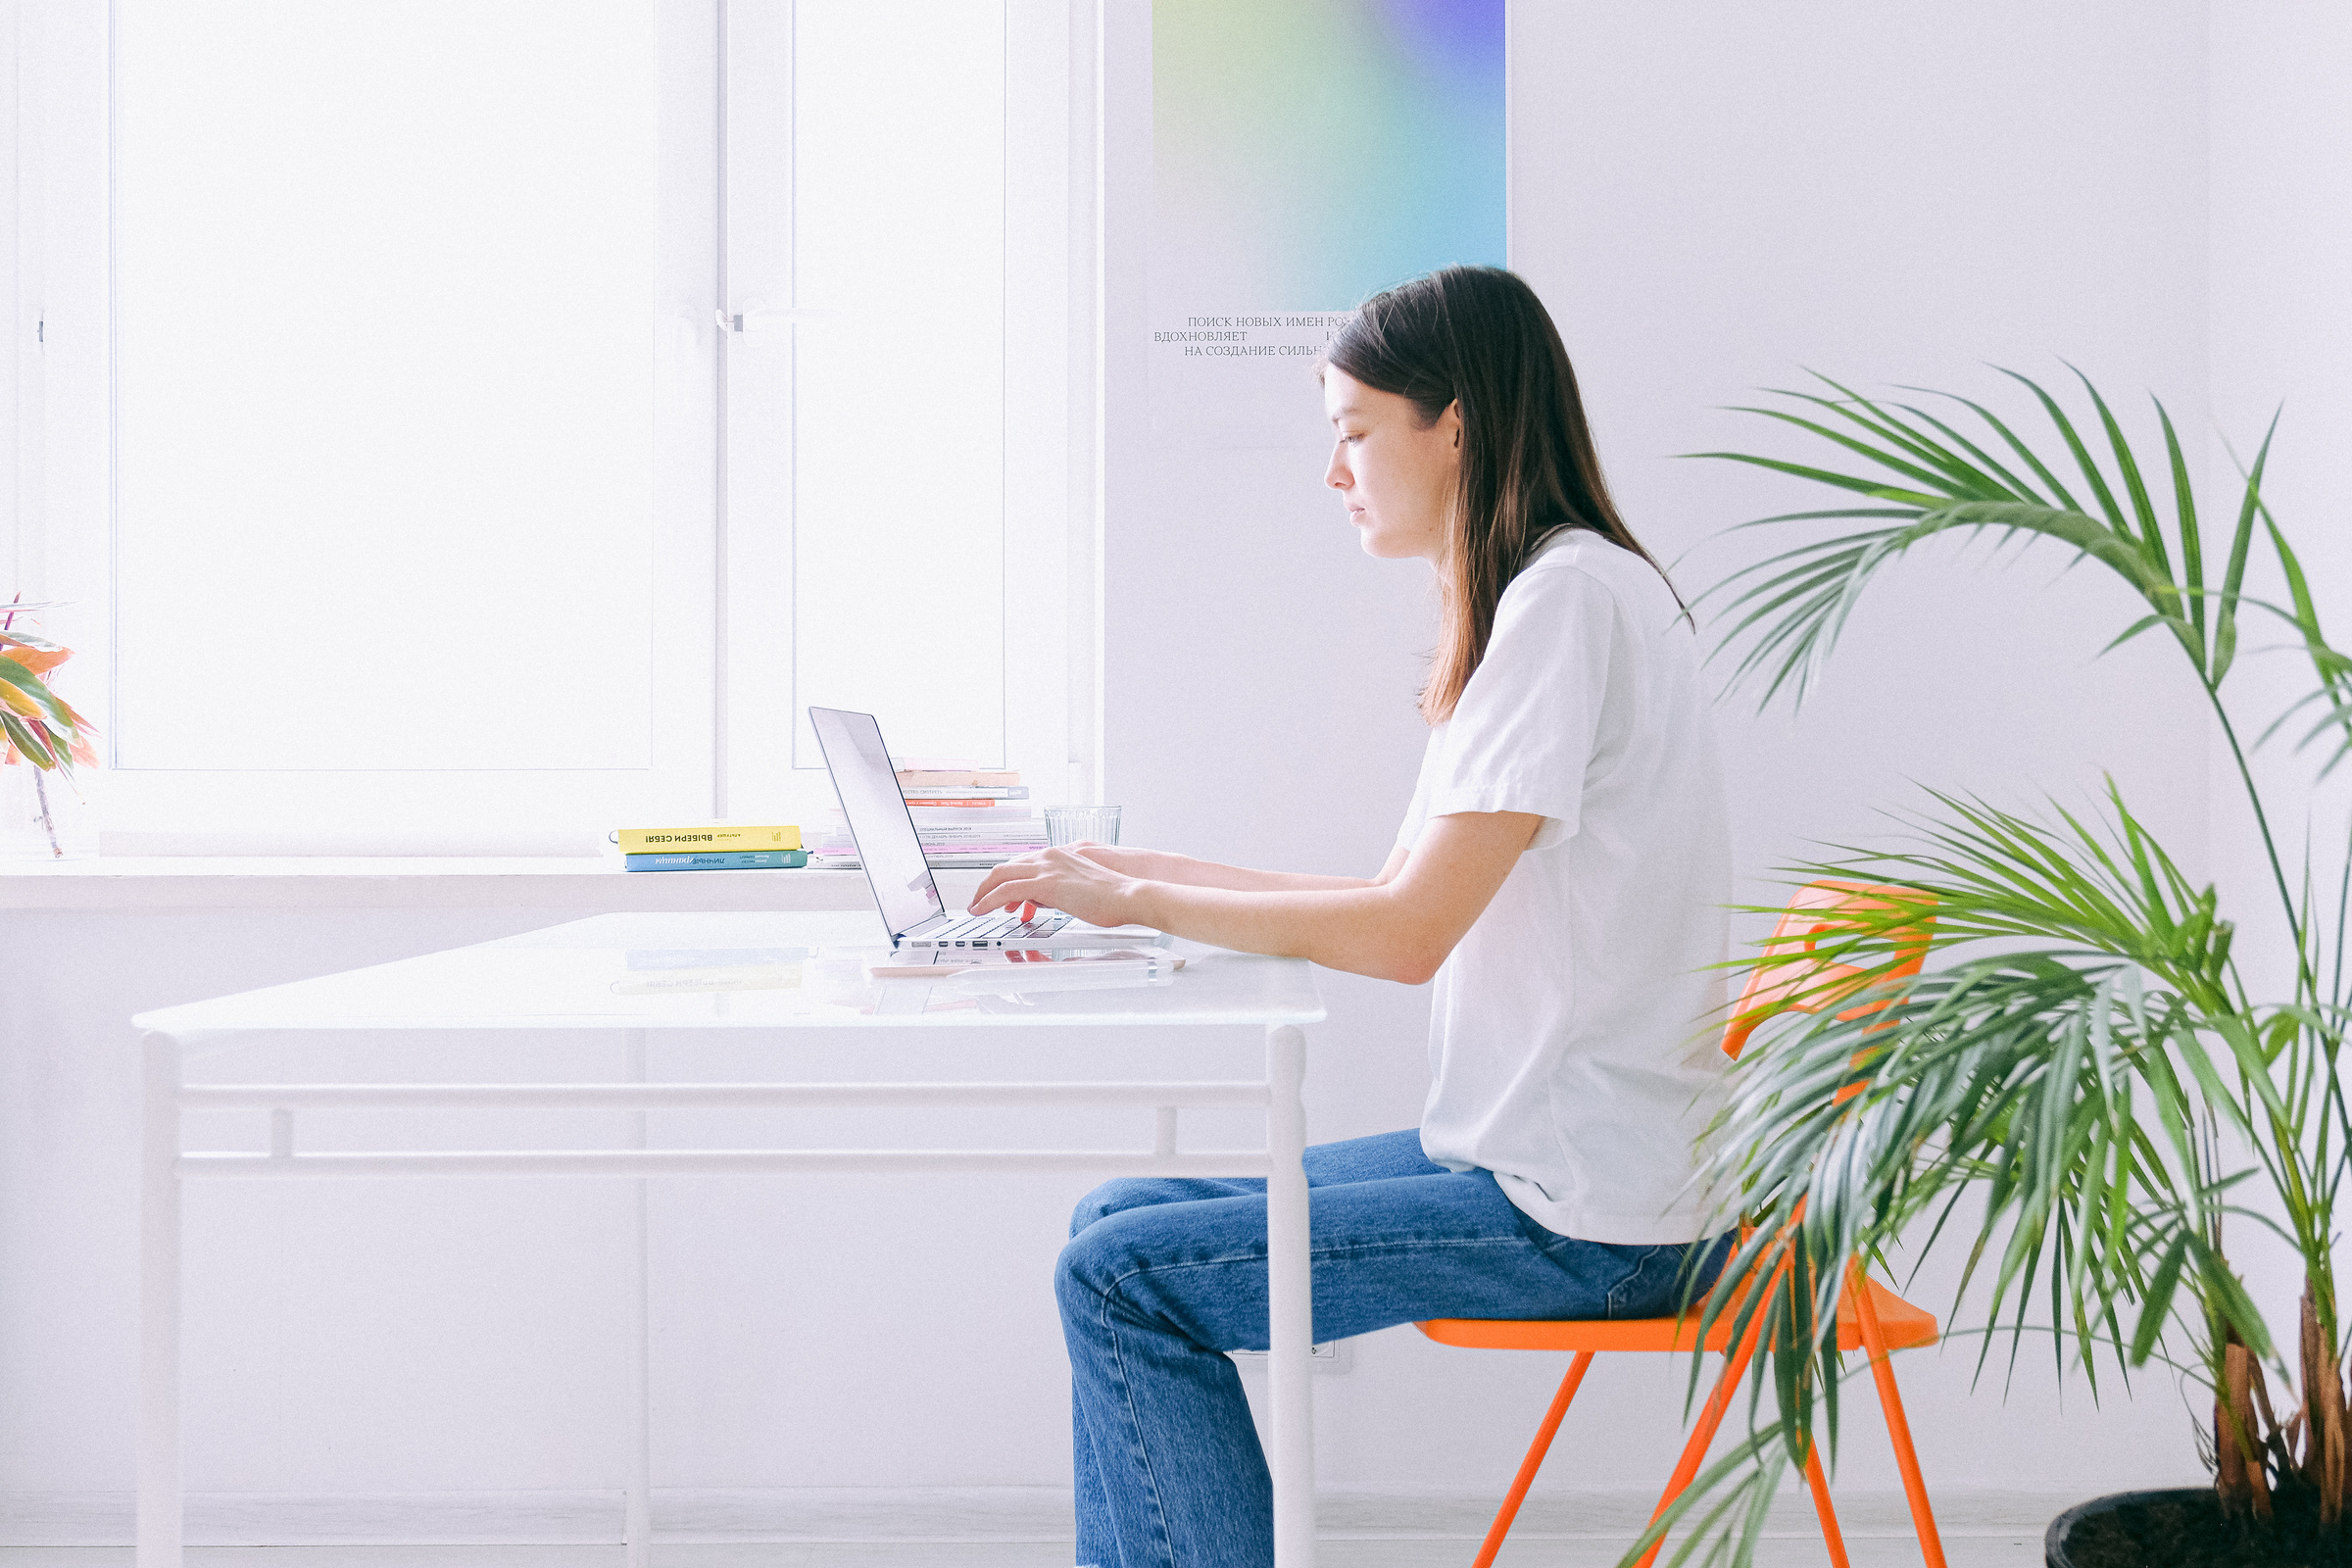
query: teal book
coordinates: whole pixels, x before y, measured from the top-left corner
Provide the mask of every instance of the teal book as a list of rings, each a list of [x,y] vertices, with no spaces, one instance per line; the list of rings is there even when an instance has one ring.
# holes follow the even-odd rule
[[[728,851],[705,853],[636,854],[623,856],[625,870],[632,872],[770,868],[797,868],[806,866],[808,858],[807,851]]]

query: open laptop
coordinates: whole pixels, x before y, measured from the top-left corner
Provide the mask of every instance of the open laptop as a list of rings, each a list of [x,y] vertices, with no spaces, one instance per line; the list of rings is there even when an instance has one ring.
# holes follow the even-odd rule
[[[1021,921],[1016,908],[976,916],[946,911],[875,718],[867,713],[811,707],[808,710],[849,828],[895,950],[1023,950],[1104,947],[1166,942],[1164,934],[1143,926],[1097,927],[1057,912],[1039,910],[1033,920]]]

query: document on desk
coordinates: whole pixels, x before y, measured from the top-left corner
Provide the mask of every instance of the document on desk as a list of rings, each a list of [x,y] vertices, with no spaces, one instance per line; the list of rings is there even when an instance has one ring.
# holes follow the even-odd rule
[[[909,964],[879,961],[867,966],[868,977],[878,980],[919,980],[937,984],[959,983],[975,989],[1009,990],[1049,990],[1114,985],[1164,982],[1185,966],[1184,957],[1158,951],[1115,950],[1054,956],[1042,953],[985,953],[945,956],[933,963]]]
[[[1175,982],[1175,971],[1182,959],[1162,963],[1146,960],[1133,963],[1094,965],[1070,970],[1033,966],[1022,969],[994,969],[967,971],[959,975],[952,987],[941,988],[953,992],[985,993],[1003,996],[1170,986]]]

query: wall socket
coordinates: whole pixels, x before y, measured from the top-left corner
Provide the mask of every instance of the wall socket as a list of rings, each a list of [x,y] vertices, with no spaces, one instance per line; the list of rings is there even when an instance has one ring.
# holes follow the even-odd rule
[[[1316,1343],[1310,1348],[1310,1362],[1313,1372],[1318,1375],[1345,1373],[1351,1370],[1353,1361],[1351,1343],[1348,1341]],[[1263,1372],[1271,1352],[1255,1350],[1233,1350],[1225,1352],[1242,1370]]]

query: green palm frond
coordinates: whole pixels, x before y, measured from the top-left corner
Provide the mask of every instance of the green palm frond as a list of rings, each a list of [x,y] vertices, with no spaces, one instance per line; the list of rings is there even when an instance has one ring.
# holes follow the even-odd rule
[[[2264,604],[2260,607],[2288,623],[2313,665],[2319,686],[2285,710],[2263,734],[2264,741],[2313,707],[2321,710],[2319,718],[2297,739],[2298,750],[2310,746],[2326,734],[2333,733],[2335,746],[2322,769],[2323,776],[2334,770],[2352,751],[2352,658],[2328,646],[2322,629],[2318,610],[2304,567],[2268,508],[2257,496],[2252,503],[2262,519],[2289,591],[2291,608]]]
[[[2097,824],[2052,802],[2050,823],[2004,810],[1984,801],[1928,791],[1936,810],[1898,817],[1909,832],[1909,846],[1874,850],[1846,847],[1835,872],[1916,887],[1933,899],[1933,947],[1948,948],[1997,937],[2078,944],[2080,953],[2128,961],[2189,997],[2204,1010],[2219,1012],[2231,1006],[2230,956],[2234,928],[2218,917],[2218,897],[2212,886],[2196,887],[2130,808],[2110,779],[2105,807],[2113,818]]]
[[[1884,568],[1926,541],[1948,532],[2048,539],[2116,572],[2148,609],[2117,643],[2161,626],[2172,631],[2203,680],[2218,685],[2234,657],[2236,607],[2257,516],[2269,437],[2245,482],[2225,583],[2217,596],[2205,586],[2203,543],[2184,458],[2168,411],[2156,403],[2172,490],[2169,515],[2159,510],[2134,451],[2101,392],[2078,371],[2106,441],[2112,479],[2056,398],[2030,376],[2004,371],[2031,392],[2058,435],[2094,505],[2086,509],[2010,424],[1977,402],[1940,393],[1973,416],[2033,476],[2024,478],[1951,424],[1911,404],[1878,401],[1823,376],[1834,395],[1775,390],[1808,412],[1763,407],[1743,409],[1824,439],[1865,466],[1832,467],[1748,453],[1708,452],[1689,456],[1734,462],[1819,483],[1879,505],[1784,513],[1744,526],[1752,528],[1805,522],[1879,523],[1808,542],[1740,569],[1700,597],[1719,600],[1727,628],[1717,654],[1733,656],[1732,687],[1763,683],[1762,706],[1785,692],[1800,704],[1813,685],[1862,593]]]

